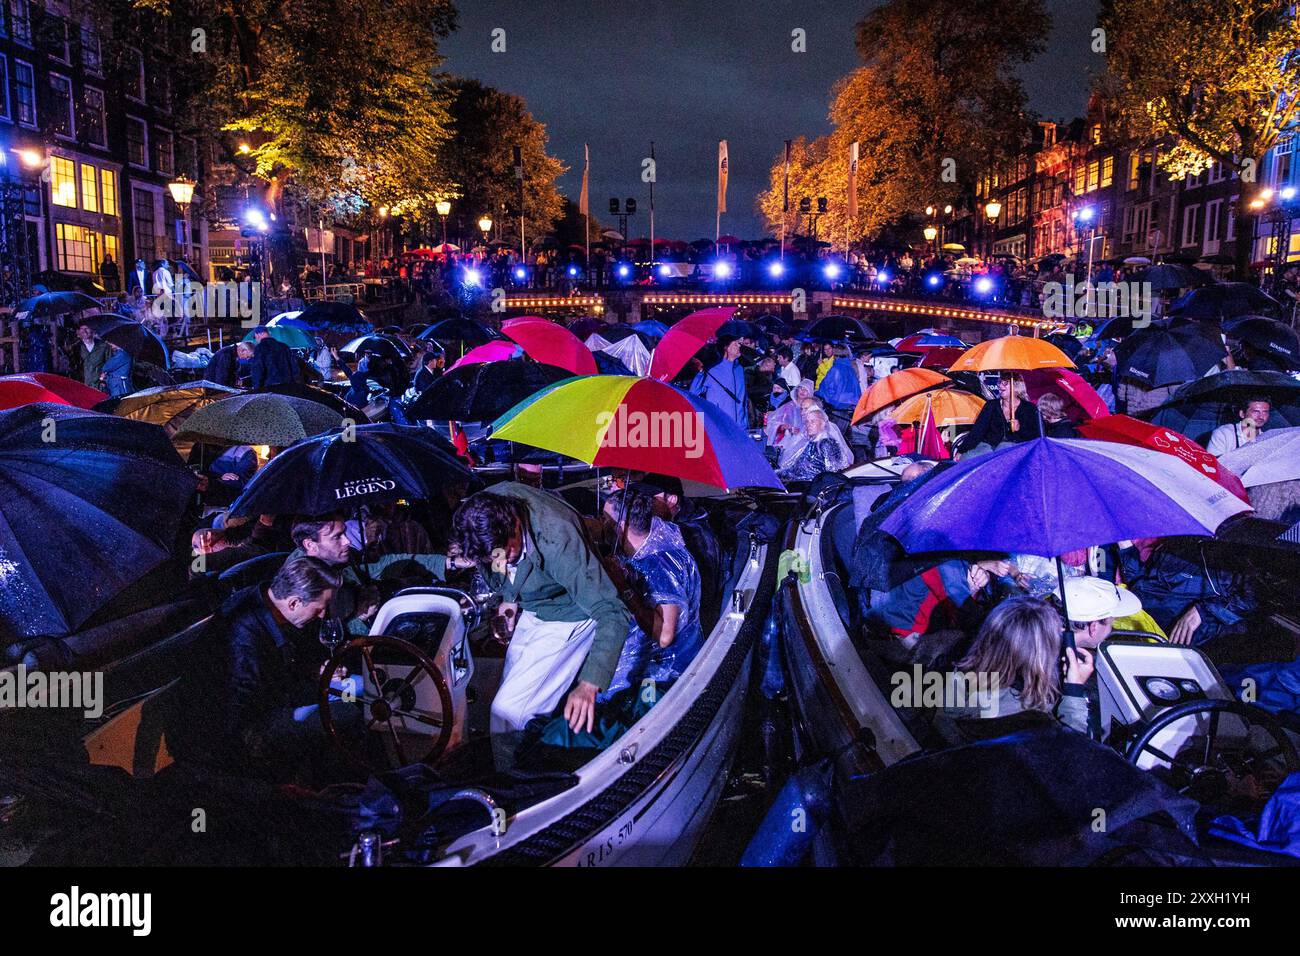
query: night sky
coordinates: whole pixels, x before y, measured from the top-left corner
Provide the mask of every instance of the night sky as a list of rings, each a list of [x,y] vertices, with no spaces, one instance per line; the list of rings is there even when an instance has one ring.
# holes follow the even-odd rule
[[[657,162],[656,235],[687,239],[713,236],[717,140],[728,139],[731,174],[722,230],[748,238],[762,234],[753,199],[766,184],[767,171],[786,138],[826,133],[830,87],[858,64],[853,44],[854,26],[874,4],[855,0],[569,0],[559,3],[530,3],[519,0],[473,0],[459,4],[459,30],[443,44],[447,70],[524,97],[533,115],[548,126],[550,151],[569,167],[559,186],[575,201],[580,191],[583,142],[591,144],[591,212],[609,224],[608,198],[635,196],[640,208],[628,227],[632,235],[648,234],[647,187],[640,180],[641,161],[653,139]],[[1100,0],[1047,0],[1055,25],[1046,53],[1023,73],[1031,106],[1047,118],[1067,119],[1079,114],[1086,103],[1086,72],[1100,64],[1088,45]],[[807,53],[791,53],[791,31],[800,26],[807,32]],[[496,27],[506,30],[506,52],[491,51],[491,34]]]

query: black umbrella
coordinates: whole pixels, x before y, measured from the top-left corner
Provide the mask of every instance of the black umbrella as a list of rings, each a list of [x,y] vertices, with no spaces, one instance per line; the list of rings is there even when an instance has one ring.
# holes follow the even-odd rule
[[[70,634],[124,590],[169,559],[196,483],[161,428],[152,424],[50,403],[35,403],[0,413],[0,641],[7,645],[19,638]]]
[[[446,373],[434,382],[406,411],[409,419],[423,421],[492,422],[514,406],[547,386],[573,376],[568,370],[527,360],[510,360],[461,366]]]
[[[757,317],[753,323],[759,326],[766,331],[770,333],[786,334],[789,329],[788,325],[778,317],[774,315],[767,314]]]
[[[722,324],[716,333],[718,337],[727,336],[735,338],[748,338],[756,340],[764,337],[764,330],[756,324],[743,320],[732,319]]]
[[[1300,381],[1282,372],[1231,369],[1220,373],[1195,380],[1179,389],[1161,406],[1141,412],[1137,416],[1158,425],[1175,430],[1203,444],[1207,434],[1219,425],[1237,420],[1236,409],[1245,401],[1256,396],[1267,397],[1273,408],[1267,428],[1300,426]]]
[[[582,317],[571,321],[567,328],[579,338],[584,340],[594,333],[604,335],[609,328],[607,324],[601,320],[593,317]]]
[[[596,351],[592,353],[598,369],[598,373],[604,375],[634,375],[633,371],[620,360],[614,356],[602,351]]]
[[[265,391],[286,396],[314,401],[335,411],[344,418],[357,423],[367,423],[369,420],[365,412],[327,389],[300,383],[285,383],[267,387]]]
[[[169,368],[169,353],[165,344],[154,331],[136,320],[121,316],[105,313],[86,320],[96,335],[118,346],[138,360],[145,361],[164,368]]]
[[[1149,283],[1154,291],[1197,288],[1214,284],[1214,278],[1205,271],[1178,264],[1162,263],[1147,268],[1134,277],[1135,281]]]
[[[329,301],[322,301],[309,304],[296,318],[316,329],[330,327],[369,327],[370,323],[364,312],[358,308],[355,304]]]
[[[1276,318],[1282,315],[1282,307],[1279,302],[1249,283],[1237,282],[1227,282],[1191,290],[1171,305],[1168,314],[1187,318],[1223,321],[1247,315],[1262,315]]]
[[[491,341],[499,337],[496,332],[476,321],[465,318],[449,318],[433,324],[420,334],[419,339],[423,340],[432,338],[442,343],[457,341],[471,347]]]
[[[1293,329],[1279,321],[1261,316],[1244,316],[1225,325],[1228,335],[1288,368],[1300,368],[1300,340]]]
[[[1065,333],[1055,333],[1045,337],[1045,341],[1055,346],[1063,352],[1072,360],[1076,358],[1083,349],[1083,343],[1078,337]]]
[[[341,355],[359,356],[367,353],[387,356],[400,363],[404,363],[410,356],[410,348],[403,342],[389,335],[375,334],[367,334],[354,339],[338,349]]]
[[[645,346],[649,349],[653,348],[655,341],[653,337],[631,325],[621,323],[602,328],[597,333],[609,342],[614,343],[634,335],[638,337]]]
[[[232,516],[271,514],[317,515],[405,498],[428,499],[436,497],[447,483],[472,481],[472,474],[457,456],[452,445],[429,428],[383,423],[346,427],[300,441],[277,455],[257,473],[231,507]]]
[[[89,276],[62,272],[51,270],[46,270],[33,275],[33,282],[52,292],[79,292],[91,297],[102,297],[108,294],[106,289]]]
[[[875,332],[863,322],[850,316],[835,315],[825,317],[814,322],[806,328],[802,339],[834,341],[847,340],[861,342],[868,342],[878,340]]]
[[[102,311],[103,305],[94,299],[80,292],[70,291],[56,291],[41,294],[22,301],[16,309],[16,313],[30,313],[33,318],[43,318],[90,310]]]
[[[1210,335],[1199,324],[1175,327],[1154,326],[1136,331],[1116,347],[1117,374],[1148,388],[1184,383],[1200,377],[1226,357],[1225,348],[1219,339]]]

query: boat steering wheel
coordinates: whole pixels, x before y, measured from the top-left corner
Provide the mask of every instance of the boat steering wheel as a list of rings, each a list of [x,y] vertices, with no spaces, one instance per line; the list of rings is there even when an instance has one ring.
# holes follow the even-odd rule
[[[448,745],[453,725],[453,704],[449,686],[435,662],[417,646],[401,639],[383,636],[368,636],[355,639],[339,647],[322,670],[318,687],[320,716],[327,736],[352,762],[367,770],[385,772],[418,762],[430,765],[437,761]],[[340,702],[352,704],[363,709],[366,731],[376,730],[380,724],[385,726],[392,745],[389,761],[381,765],[353,736],[340,730],[330,707]],[[402,735],[394,724],[395,717],[436,729],[428,738],[431,742],[422,755],[408,754]],[[440,714],[436,716],[416,711],[416,685],[422,675],[433,682],[439,698]],[[349,691],[336,685],[334,675],[359,653],[365,678],[352,669],[347,679],[360,684]],[[391,676],[388,669],[396,665],[410,670],[403,676]],[[385,663],[375,664],[374,651],[384,649]],[[378,694],[365,692],[366,685],[378,689]]]
[[[1268,761],[1280,757],[1287,773],[1300,770],[1300,758],[1282,725],[1266,710],[1231,699],[1208,698],[1184,702],[1166,710],[1148,722],[1128,747],[1127,760],[1136,766],[1146,753],[1169,765],[1173,786],[1181,793],[1203,790],[1207,784],[1225,784],[1229,775],[1244,776],[1260,772]],[[1209,715],[1209,726],[1205,729],[1203,746],[1188,747],[1176,755],[1167,754],[1152,743],[1160,733],[1178,721],[1203,714]],[[1226,750],[1220,746],[1220,717],[1226,713],[1238,718],[1246,726],[1246,743],[1242,749]],[[1272,746],[1264,746],[1251,742],[1258,736],[1250,733],[1256,728],[1263,730],[1271,740]]]

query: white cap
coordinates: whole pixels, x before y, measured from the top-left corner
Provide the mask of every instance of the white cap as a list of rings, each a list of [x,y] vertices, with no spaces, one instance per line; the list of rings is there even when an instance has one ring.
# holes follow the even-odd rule
[[[1087,576],[1066,579],[1065,584],[1066,610],[1069,620],[1080,623],[1085,623],[1115,617],[1129,617],[1142,609],[1141,600],[1132,592],[1098,577]]]

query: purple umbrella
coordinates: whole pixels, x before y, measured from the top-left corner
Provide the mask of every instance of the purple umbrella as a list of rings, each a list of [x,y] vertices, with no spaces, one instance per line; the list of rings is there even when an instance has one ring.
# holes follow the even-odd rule
[[[1042,438],[962,461],[925,485],[880,525],[883,531],[897,538],[908,552],[993,550],[1053,557],[1081,548],[1139,538],[1185,535],[1212,535],[1223,521],[1250,508],[1238,498],[1176,457],[1148,449],[1108,442]]]

